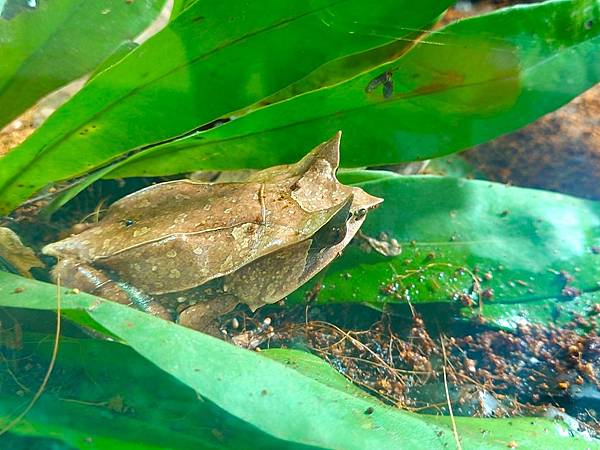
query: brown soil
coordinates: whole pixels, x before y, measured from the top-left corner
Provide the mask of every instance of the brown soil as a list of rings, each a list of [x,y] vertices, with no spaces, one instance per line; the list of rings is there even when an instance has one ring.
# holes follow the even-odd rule
[[[16,146],[22,142],[35,130],[34,121],[34,110],[29,110],[20,117],[9,124],[5,128],[0,131],[0,157],[1,157],[8,153],[10,149]]]

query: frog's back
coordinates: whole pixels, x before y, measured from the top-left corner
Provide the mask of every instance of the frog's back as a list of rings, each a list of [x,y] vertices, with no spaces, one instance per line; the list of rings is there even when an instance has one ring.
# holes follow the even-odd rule
[[[124,280],[152,294],[174,293],[199,286],[212,279],[226,275],[264,256],[307,240],[325,225],[353,197],[352,209],[369,208],[381,201],[359,189],[341,185],[334,176],[338,161],[339,135],[334,140],[324,143],[295,165],[270,168],[260,172],[245,183],[200,183],[187,180],[180,180],[154,185],[130,195],[114,203],[96,227],[46,247],[43,252],[59,256],[70,255],[117,273]]]
[[[118,273],[121,278],[151,294],[162,294],[176,292],[202,285],[211,279],[226,275],[265,255],[306,240],[330,220],[344,202],[325,209],[307,212],[292,198],[289,189],[284,186],[249,183],[239,184],[205,185],[181,181],[157,185],[127,197],[114,204],[96,227],[52,245],[60,248],[56,253],[72,253],[100,267]]]

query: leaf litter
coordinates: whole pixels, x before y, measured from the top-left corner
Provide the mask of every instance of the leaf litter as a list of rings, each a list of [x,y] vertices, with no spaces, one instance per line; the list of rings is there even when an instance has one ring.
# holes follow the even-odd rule
[[[589,328],[582,334],[580,316],[561,327],[522,323],[514,332],[484,326],[475,318],[468,324],[449,325],[427,315],[415,312],[409,321],[360,306],[319,306],[293,307],[284,311],[271,308],[254,314],[240,310],[223,322],[222,331],[225,338],[259,351],[268,348],[300,348],[318,355],[354,384],[388,404],[414,412],[448,416],[448,400],[452,403],[453,415],[462,416],[497,418],[528,416],[543,416],[565,421],[573,431],[580,431],[600,438],[599,406],[597,396],[600,385],[598,369],[600,365],[600,339],[597,326],[600,309],[595,304],[589,312],[592,319],[586,322]],[[444,371],[448,380],[444,384]]]

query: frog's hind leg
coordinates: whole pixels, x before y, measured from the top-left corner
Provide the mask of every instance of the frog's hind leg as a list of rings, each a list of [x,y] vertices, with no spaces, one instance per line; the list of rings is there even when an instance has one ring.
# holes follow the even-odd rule
[[[239,301],[233,297],[224,296],[217,299],[206,301],[200,301],[182,310],[179,314],[178,323],[186,327],[217,337],[222,337],[218,325],[217,318],[233,310]]]
[[[124,305],[133,306],[144,311],[167,320],[172,321],[172,315],[161,305],[140,291],[124,283],[119,282],[112,279],[105,273],[88,265],[84,262],[70,259],[61,259],[52,271],[52,278],[56,283],[60,275],[60,283],[71,288],[77,288],[81,290]]]

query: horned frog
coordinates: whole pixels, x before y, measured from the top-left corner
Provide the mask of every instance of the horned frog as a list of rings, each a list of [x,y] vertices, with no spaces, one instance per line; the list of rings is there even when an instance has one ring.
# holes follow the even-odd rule
[[[51,274],[55,281],[120,303],[133,306],[168,320],[173,320],[187,327],[215,334],[215,319],[242,302],[252,309],[279,301],[312,277],[334,259],[356,234],[368,212],[382,201],[359,188],[342,185],[334,176],[339,163],[340,132],[330,140],[321,144],[295,164],[275,166],[256,172],[243,182],[219,183],[200,183],[184,179],[156,184],[129,195],[114,203],[97,225],[78,234],[45,246],[41,252],[59,259]]]

